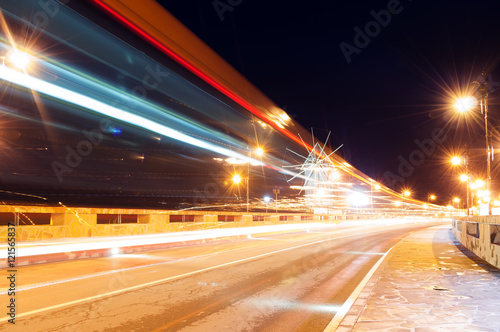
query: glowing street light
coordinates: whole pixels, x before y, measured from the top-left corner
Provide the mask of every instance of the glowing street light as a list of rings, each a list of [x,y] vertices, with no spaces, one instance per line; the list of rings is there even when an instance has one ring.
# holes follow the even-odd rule
[[[23,70],[27,69],[30,63],[30,59],[28,55],[24,52],[17,50],[13,50],[8,56],[8,62],[12,64],[15,68],[22,70]]]
[[[458,111],[463,113],[472,110],[477,104],[477,99],[471,96],[467,96],[467,97],[458,98],[454,106],[457,110]]]
[[[484,181],[479,179],[477,180],[471,185],[472,189],[478,189],[483,188],[485,183],[484,182]]]
[[[469,178],[470,177],[466,174],[461,174],[460,177],[459,176],[461,182],[467,182]]]
[[[490,190],[491,180],[491,168],[492,150],[490,142],[488,122],[488,93],[486,77],[486,73],[487,72],[483,71],[481,81],[475,81],[471,83],[477,85],[481,94],[479,106],[480,106],[480,111],[484,116],[484,122],[486,145],[486,152],[487,162],[486,166],[487,170],[486,183],[487,190]],[[475,108],[478,103],[476,99],[470,96],[458,99],[455,104],[457,111],[462,112],[466,112]],[[488,201],[488,215],[491,215],[491,205]]]
[[[429,196],[429,200],[431,201],[435,201],[437,197],[433,194],[432,194],[430,195]]]
[[[266,214],[268,211],[268,204],[271,200],[271,197],[269,196],[265,196],[264,195],[263,200],[265,202],[266,210]]]
[[[238,184],[240,183],[242,179],[240,175],[236,174],[237,175],[234,175],[232,179],[233,183]]]
[[[249,190],[250,168],[250,164],[255,165],[259,165],[256,163],[250,162],[246,160],[238,159],[233,157],[231,158],[226,158],[228,159],[224,160],[230,164],[238,165],[243,164],[247,164],[247,176],[245,177],[246,191],[246,202],[247,200],[246,209],[247,213],[249,210]],[[264,151],[261,147],[257,147],[254,152],[250,151],[248,153],[249,157],[252,157],[253,152],[254,154],[260,157],[264,156]],[[240,183],[242,179],[240,175],[234,175],[233,177],[233,181],[236,185]]]
[[[461,164],[461,158],[456,156],[455,156],[451,158],[451,161],[452,165],[456,165],[454,166]]]
[[[411,196],[411,192],[409,190],[405,190],[403,194],[404,194],[405,197],[407,197]]]

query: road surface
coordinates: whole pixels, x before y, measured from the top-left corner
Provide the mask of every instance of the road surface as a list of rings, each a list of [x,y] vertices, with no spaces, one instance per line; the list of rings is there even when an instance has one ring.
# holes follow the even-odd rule
[[[7,322],[8,317],[4,314],[0,323],[0,331],[244,331],[322,331],[377,261],[406,234],[437,224],[433,221],[400,219],[402,220],[362,221],[340,224],[326,224],[321,228],[299,230],[294,232],[253,235],[245,239],[224,241],[131,254],[120,254],[108,257],[18,267],[16,274],[16,326]],[[9,304],[6,278],[2,278],[0,303]]]

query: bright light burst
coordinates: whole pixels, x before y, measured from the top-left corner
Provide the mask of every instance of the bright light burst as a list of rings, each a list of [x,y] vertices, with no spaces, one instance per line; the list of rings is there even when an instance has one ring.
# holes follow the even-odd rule
[[[469,111],[474,108],[477,104],[477,99],[471,96],[467,96],[469,97],[463,97],[458,99],[454,105],[457,110],[458,111],[463,113]]]
[[[238,184],[240,183],[242,179],[241,176],[236,174],[237,175],[234,175],[232,179],[233,183]]]
[[[353,192],[349,197],[349,203],[354,206],[364,206],[369,204],[369,198],[368,196],[358,192]]]
[[[451,163],[454,165],[459,165],[461,162],[461,158],[456,156],[455,156],[451,158]]]
[[[16,68],[22,70],[26,70],[28,67],[30,63],[30,59],[28,55],[24,52],[17,50],[13,50],[8,56],[8,61]]]

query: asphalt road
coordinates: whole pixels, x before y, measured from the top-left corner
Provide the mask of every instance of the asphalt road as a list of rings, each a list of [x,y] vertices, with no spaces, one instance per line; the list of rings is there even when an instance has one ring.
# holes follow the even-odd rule
[[[399,223],[391,221],[345,223],[340,225],[327,225],[319,229],[255,236],[240,240],[226,241],[109,257],[18,267],[16,274],[16,325],[8,323],[6,314],[1,317],[0,331],[313,331],[323,331],[339,309],[376,262],[403,237],[410,233],[437,223],[424,221]],[[0,304],[8,304],[9,296],[3,291],[0,296]],[[2,277],[0,288],[6,288],[8,279]],[[1,275],[8,275],[4,269]]]

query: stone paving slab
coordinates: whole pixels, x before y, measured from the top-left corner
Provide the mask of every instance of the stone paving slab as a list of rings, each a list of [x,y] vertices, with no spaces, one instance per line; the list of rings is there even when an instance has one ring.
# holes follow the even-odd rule
[[[383,264],[372,278],[338,327],[337,331],[382,331],[387,332],[398,331],[500,331],[500,270],[492,266],[469,251],[456,240],[451,231],[451,225],[433,227],[411,234],[402,240],[393,248]]]

